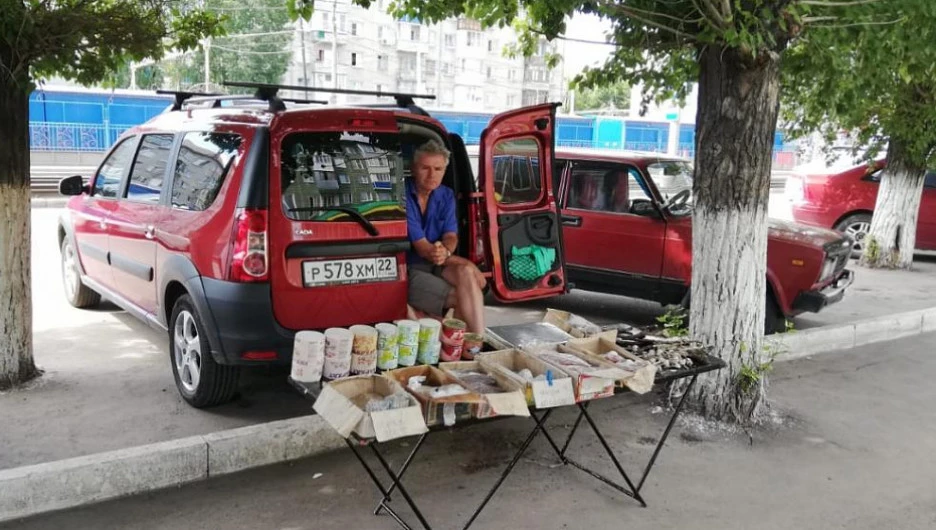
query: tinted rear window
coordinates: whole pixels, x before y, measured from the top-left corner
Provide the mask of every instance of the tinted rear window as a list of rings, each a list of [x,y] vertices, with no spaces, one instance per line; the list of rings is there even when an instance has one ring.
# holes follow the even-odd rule
[[[291,219],[309,221],[354,221],[349,214],[338,209],[328,210],[329,207],[351,208],[370,220],[405,219],[404,177],[406,172],[399,134],[367,134],[343,132],[335,133],[295,133],[283,139],[281,156],[282,200],[285,215]]]

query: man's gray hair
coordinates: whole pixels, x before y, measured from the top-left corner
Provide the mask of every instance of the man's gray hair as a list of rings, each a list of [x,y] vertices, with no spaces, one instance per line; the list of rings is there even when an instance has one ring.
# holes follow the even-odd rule
[[[431,139],[426,142],[417,148],[413,158],[414,162],[419,160],[420,156],[427,155],[440,155],[444,157],[447,165],[449,161],[451,153],[439,140]]]

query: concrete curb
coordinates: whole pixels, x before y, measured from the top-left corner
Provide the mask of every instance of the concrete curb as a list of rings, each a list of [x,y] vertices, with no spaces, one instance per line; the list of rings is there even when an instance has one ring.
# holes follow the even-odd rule
[[[68,198],[60,197],[31,197],[31,208],[64,208],[68,201]]]
[[[0,471],[0,522],[12,520],[57,510],[61,510],[173,486],[179,486],[246,469],[307,457],[338,448],[345,444],[319,416],[305,416],[296,418],[187,438]]]
[[[766,342],[781,352],[777,357],[776,361],[788,361],[823,353],[853,348],[869,344],[897,339],[936,331],[936,307],[906,312],[884,317],[870,318],[842,325],[821,327],[776,335],[768,338]]]
[[[311,415],[165,442],[0,471],[0,522],[12,520],[174,486],[178,486],[248,469],[312,456],[342,447],[344,443],[320,417]],[[767,342],[780,350],[777,361],[787,361],[823,353],[936,331],[936,307],[879,318],[867,319],[844,325],[810,329],[769,337]]]

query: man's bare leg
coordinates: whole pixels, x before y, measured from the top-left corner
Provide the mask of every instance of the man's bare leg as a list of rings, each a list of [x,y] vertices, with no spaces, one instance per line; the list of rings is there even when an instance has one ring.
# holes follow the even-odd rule
[[[449,283],[455,287],[454,293],[455,301],[451,300],[451,294],[448,302],[454,302],[457,317],[466,322],[469,332],[483,334],[485,329],[483,296],[475,272],[476,268],[472,265],[459,263],[459,264],[445,267],[443,271],[443,278]]]

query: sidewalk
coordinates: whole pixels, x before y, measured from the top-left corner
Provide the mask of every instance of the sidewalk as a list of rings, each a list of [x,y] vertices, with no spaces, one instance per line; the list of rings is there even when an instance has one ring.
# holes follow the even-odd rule
[[[675,428],[642,492],[648,503],[647,509],[573,468],[551,467],[556,461],[542,438],[537,439],[472,529],[588,529],[819,530],[838,528],[853,530],[922,530],[936,527],[934,495],[936,420],[931,404],[936,400],[936,359],[931,354],[932,335],[889,343],[885,352],[874,346],[779,365],[772,377],[771,396],[782,425],[756,431],[752,444],[744,433],[721,432],[689,417]],[[21,530],[120,528],[124,530],[203,529],[397,529],[389,516],[373,517],[370,509],[379,497],[347,449],[288,465],[272,466],[201,483],[32,519],[0,527]],[[510,445],[527,425],[521,420],[507,420],[460,431],[457,436],[433,435],[403,481],[435,528],[454,528],[465,519],[497,477],[512,452]],[[651,413],[658,397],[650,395],[635,402],[600,400],[590,408],[632,478],[653,448],[645,438],[660,435],[666,415]],[[586,445],[595,439],[578,434],[571,454],[593,467],[609,464],[606,457]],[[565,434],[574,416],[563,410],[549,421],[557,436]],[[398,466],[412,439],[394,443],[390,463]],[[398,494],[392,502],[411,523],[416,522]]]

